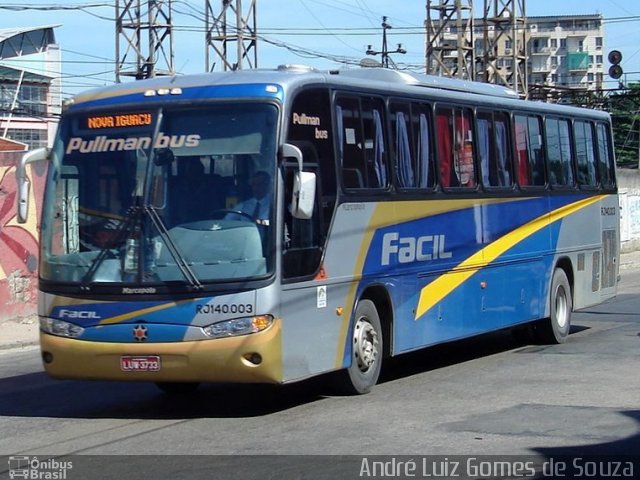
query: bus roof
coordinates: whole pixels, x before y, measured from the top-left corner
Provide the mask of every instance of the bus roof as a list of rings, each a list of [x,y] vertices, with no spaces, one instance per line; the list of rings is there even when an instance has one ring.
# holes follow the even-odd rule
[[[363,68],[320,71],[310,67],[298,65],[282,65],[275,69],[257,69],[163,77],[119,84],[85,92],[73,98],[69,103],[71,109],[127,103],[149,103],[158,100],[156,93],[161,92],[169,99],[177,100],[234,97],[274,97],[283,100],[286,93],[311,84],[326,84],[351,90],[376,91],[388,94],[421,96],[430,101],[438,98],[480,105],[503,106],[504,108],[534,110],[544,113],[577,114],[606,119],[608,113],[569,106],[521,100],[515,91],[503,86],[382,68]],[[274,89],[264,89],[264,85],[272,85]],[[221,87],[227,90],[220,94]]]

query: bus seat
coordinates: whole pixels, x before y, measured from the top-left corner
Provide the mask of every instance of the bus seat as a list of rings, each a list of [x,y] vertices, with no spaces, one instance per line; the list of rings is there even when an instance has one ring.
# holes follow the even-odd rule
[[[343,168],[342,170],[345,188],[365,188],[364,180],[360,169],[354,168]]]
[[[178,175],[173,182],[172,195],[173,199],[172,203],[173,207],[173,223],[185,223],[209,218],[208,214],[217,208],[215,200],[216,190],[212,183],[210,176],[205,174],[204,166],[198,157],[183,157],[179,159],[178,170]]]

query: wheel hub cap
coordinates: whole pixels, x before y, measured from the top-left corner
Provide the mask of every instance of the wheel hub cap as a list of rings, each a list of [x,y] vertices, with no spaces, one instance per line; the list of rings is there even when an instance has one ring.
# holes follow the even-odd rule
[[[356,324],[354,330],[354,352],[358,367],[362,372],[366,372],[375,364],[378,354],[378,336],[372,325],[364,318],[360,318]]]

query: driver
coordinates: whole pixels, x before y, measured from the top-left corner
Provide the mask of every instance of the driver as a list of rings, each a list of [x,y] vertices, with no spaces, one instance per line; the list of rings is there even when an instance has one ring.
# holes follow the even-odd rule
[[[232,210],[242,212],[258,223],[262,223],[268,220],[271,206],[271,178],[268,172],[260,170],[253,174],[249,181],[252,193],[251,197],[238,203]],[[230,213],[224,218],[233,220],[240,219],[240,215]]]

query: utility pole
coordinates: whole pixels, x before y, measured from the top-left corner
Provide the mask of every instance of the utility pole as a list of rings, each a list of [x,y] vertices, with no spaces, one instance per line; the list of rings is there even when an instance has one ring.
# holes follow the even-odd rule
[[[205,55],[205,65],[206,71],[213,71],[218,63],[224,71],[257,68],[257,39],[256,0],[245,0],[245,4],[250,6],[243,12],[243,0],[221,0],[221,10],[217,14],[213,9],[211,0],[205,0],[205,32],[206,36]],[[214,55],[209,55],[212,48]],[[231,48],[235,42],[235,49]]]
[[[483,73],[484,81],[488,83],[500,84],[511,88],[523,97],[527,97],[528,93],[527,66],[527,26],[525,6],[526,0],[484,0],[484,42]]]
[[[426,8],[427,13],[426,28],[426,42],[425,55],[426,73],[468,80],[475,80],[474,41],[473,0],[428,0]]]
[[[162,75],[175,75],[174,64],[172,18],[172,0],[116,0],[115,8],[116,20],[116,65],[115,70],[116,82],[120,83],[124,77],[131,77],[137,79],[151,78]],[[144,32],[148,33],[147,50],[143,44]],[[142,5],[146,5],[147,20],[143,20]]]
[[[402,48],[402,44],[398,44],[396,49],[392,51],[388,51],[387,40],[387,31],[393,27],[387,23],[387,16],[382,16],[383,20],[381,25],[383,30],[382,50],[376,51],[372,49],[372,45],[368,45],[368,48],[366,52],[367,55],[381,55],[381,65],[385,68],[389,68],[391,64],[397,70],[397,66],[390,57],[390,54],[397,53],[406,54],[406,50]]]

